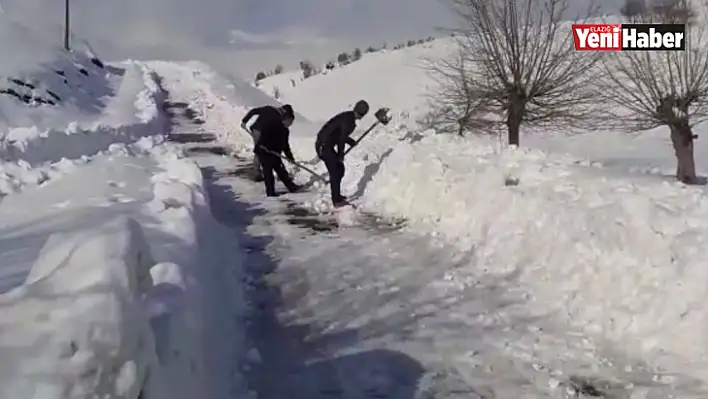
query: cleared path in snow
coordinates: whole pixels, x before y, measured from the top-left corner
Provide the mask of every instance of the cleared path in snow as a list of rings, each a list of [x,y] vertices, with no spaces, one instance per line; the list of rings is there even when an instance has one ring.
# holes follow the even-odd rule
[[[244,179],[249,162],[224,155],[229,151],[215,143],[212,135],[198,130],[199,116],[185,103],[179,103],[173,140],[180,142],[202,168],[207,179],[213,216],[233,230],[247,254],[246,263],[251,310],[248,334],[261,356],[246,372],[250,386],[262,399],[375,398],[405,399],[432,398],[568,398],[575,397],[638,398],[691,398],[706,397],[691,382],[674,375],[675,386],[654,381],[655,377],[640,361],[622,358],[611,348],[592,343],[584,337],[554,327],[552,318],[530,318],[514,276],[463,278],[457,272],[474,260],[474,253],[460,254],[432,244],[429,238],[380,226],[337,229],[296,204],[309,194],[288,194],[276,199],[265,198],[263,186]]]

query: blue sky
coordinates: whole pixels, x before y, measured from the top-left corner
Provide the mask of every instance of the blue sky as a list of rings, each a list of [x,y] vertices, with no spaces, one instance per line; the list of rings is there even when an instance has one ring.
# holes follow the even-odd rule
[[[264,68],[271,68],[279,63],[295,67],[300,59],[307,58],[321,61],[358,46],[379,45],[386,41],[393,43],[406,39],[427,37],[437,27],[454,25],[454,20],[444,5],[444,0],[72,0],[73,33],[90,41],[100,55],[105,58],[174,59],[202,59],[211,62],[225,72],[248,76]],[[28,17],[48,27],[53,36],[61,29],[63,0],[0,0],[3,7],[11,11],[19,9]],[[571,0],[577,5],[584,5],[586,0]],[[622,0],[601,0],[614,3]]]

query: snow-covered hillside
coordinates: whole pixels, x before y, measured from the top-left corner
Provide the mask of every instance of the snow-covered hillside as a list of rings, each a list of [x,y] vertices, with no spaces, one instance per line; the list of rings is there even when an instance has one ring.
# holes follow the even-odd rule
[[[393,109],[394,113],[406,115],[405,123],[410,124],[425,116],[435,83],[434,77],[429,70],[430,62],[450,55],[455,47],[455,38],[442,38],[435,41],[395,50],[386,50],[364,55],[361,59],[343,67],[339,66],[333,70],[303,80],[301,71],[287,71],[281,74],[268,77],[258,82],[258,87],[271,96],[277,92],[281,102],[289,102],[297,105],[296,109],[311,119],[322,122],[341,109],[349,107],[361,97],[369,101],[374,109],[385,106]],[[564,131],[550,131],[545,134],[522,137],[523,145],[553,152],[569,153],[579,158],[602,162],[605,166],[624,174],[630,172],[650,173],[656,175],[670,175],[675,173],[675,161],[668,132],[663,127],[639,134],[611,131],[603,131],[566,137]],[[708,159],[708,141],[698,139],[695,145],[698,172],[708,175],[708,163],[700,162],[701,159]],[[706,126],[699,126],[696,132],[701,138]]]
[[[372,53],[363,54],[361,59],[345,66],[341,66],[303,80],[301,71],[287,72],[269,77],[260,81],[258,86],[266,93],[271,95],[279,91],[280,101],[297,104],[297,110],[311,119],[323,122],[335,113],[344,108],[351,107],[357,99],[364,98],[371,103],[372,108],[387,106],[399,111],[423,113],[426,109],[428,95],[434,84],[428,72],[428,60],[434,60],[449,54],[454,42],[450,38],[437,40],[395,50],[382,50]]]

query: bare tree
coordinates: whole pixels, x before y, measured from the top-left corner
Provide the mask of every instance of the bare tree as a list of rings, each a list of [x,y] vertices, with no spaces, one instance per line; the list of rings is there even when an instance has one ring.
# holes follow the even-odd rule
[[[590,5],[582,19],[568,13],[568,0],[450,0],[453,9],[461,18],[464,26],[453,35],[459,49],[457,61],[437,67],[438,76],[456,90],[452,97],[466,97],[464,101],[455,100],[451,106],[467,127],[474,126],[478,132],[497,132],[506,130],[509,144],[519,145],[522,123],[526,128],[565,127],[589,127],[588,120],[596,109],[590,106],[595,101],[591,73],[600,59],[600,54],[591,52],[579,52],[575,50],[569,20],[587,20],[597,8]]]
[[[603,63],[603,74],[599,82],[607,102],[614,105],[611,116],[616,126],[636,131],[648,130],[662,126],[668,126],[677,162],[676,179],[688,184],[698,184],[695,167],[693,126],[708,119],[708,49],[706,39],[706,21],[689,23],[699,17],[706,18],[705,2],[700,13],[691,7],[688,0],[682,0],[684,9],[674,5],[670,13],[653,11],[643,17],[641,22],[649,23],[669,21],[689,24],[686,51],[673,51],[617,52],[607,57]]]
[[[485,111],[483,102],[474,101],[474,90],[468,77],[470,68],[466,60],[464,51],[460,48],[455,56],[448,59],[427,59],[427,66],[432,73],[431,77],[436,81],[435,89],[431,94],[429,104],[429,111],[420,122],[425,128],[434,128],[441,133],[453,133],[463,137],[466,131],[474,130],[485,131],[486,125],[475,118],[475,114]]]

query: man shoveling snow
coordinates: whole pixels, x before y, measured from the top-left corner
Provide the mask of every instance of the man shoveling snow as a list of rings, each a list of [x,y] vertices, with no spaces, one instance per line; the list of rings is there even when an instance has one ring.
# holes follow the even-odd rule
[[[356,121],[361,119],[369,112],[369,106],[366,101],[360,100],[355,105],[353,110],[345,111],[338,114],[325,123],[317,135],[315,146],[316,152],[319,158],[324,162],[330,177],[331,198],[332,202],[335,207],[340,207],[348,204],[346,196],[341,195],[341,182],[345,173],[344,157],[345,153],[345,143],[350,145],[350,148],[356,145],[356,141],[350,137],[356,127]]]
[[[287,104],[279,108],[271,106],[265,106],[253,109],[243,118],[241,127],[245,130],[250,132],[255,141],[254,154],[254,172],[258,173],[262,171],[262,175],[268,198],[277,196],[275,189],[275,179],[274,172],[290,192],[297,192],[301,187],[294,182],[283,164],[280,153],[283,153],[288,160],[295,162],[289,142],[289,128],[294,120],[294,112],[291,106]],[[256,114],[258,118],[250,130],[246,124]]]
[[[244,117],[241,122],[241,128],[248,132],[252,136],[255,146],[259,139],[264,129],[275,123],[281,122],[288,128],[294,119],[294,112],[291,105],[286,104],[278,108],[269,105],[251,109]],[[263,181],[263,174],[260,161],[258,155],[254,154],[252,166],[253,179],[258,182]],[[247,124],[253,117],[257,117],[255,122],[249,128]],[[293,115],[288,125],[286,122],[286,115]]]

